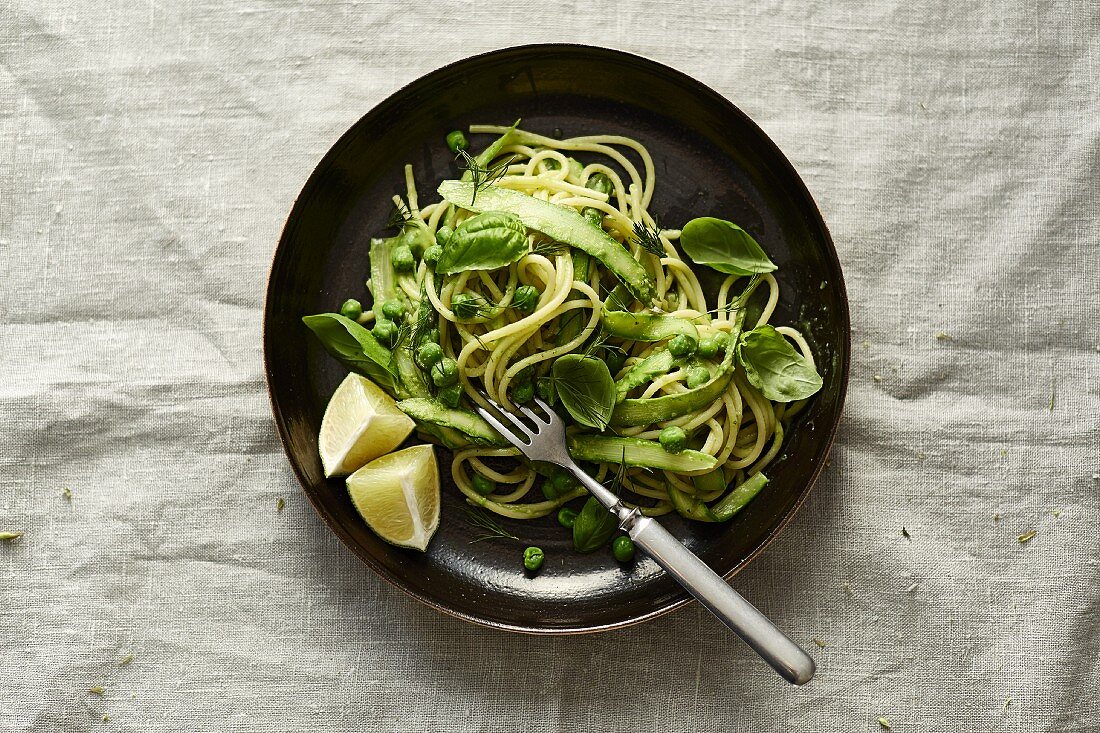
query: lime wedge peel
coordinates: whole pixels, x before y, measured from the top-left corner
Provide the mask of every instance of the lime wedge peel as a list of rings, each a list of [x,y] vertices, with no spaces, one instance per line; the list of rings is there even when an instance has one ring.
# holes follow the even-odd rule
[[[375,459],[347,478],[347,486],[352,502],[369,527],[382,539],[392,544],[424,551],[438,527],[440,511],[440,482],[438,468],[433,448],[429,445],[416,445]]]

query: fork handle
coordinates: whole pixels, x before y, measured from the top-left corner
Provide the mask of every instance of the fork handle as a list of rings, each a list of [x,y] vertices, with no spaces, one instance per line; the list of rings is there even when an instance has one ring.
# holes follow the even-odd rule
[[[627,529],[632,540],[697,599],[740,637],[786,680],[794,685],[803,685],[811,679],[815,671],[815,664],[811,657],[773,624],[769,619],[726,583],[727,582],[657,522],[648,517],[640,517]]]
[[[620,527],[628,532],[632,541],[741,638],[787,681],[800,686],[808,682],[815,672],[815,663],[809,655],[782,632],[763,614],[732,588],[714,571],[655,520],[641,515],[636,509],[627,509],[616,495],[574,464],[566,466],[597,500],[620,520]]]

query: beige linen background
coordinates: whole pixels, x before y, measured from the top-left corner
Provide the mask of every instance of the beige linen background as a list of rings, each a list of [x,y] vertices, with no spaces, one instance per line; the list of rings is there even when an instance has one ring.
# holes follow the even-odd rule
[[[1100,731],[1100,325],[1100,6],[1095,2],[794,2],[418,3],[296,0],[0,2],[0,529],[26,532],[0,548],[0,730],[5,731],[717,731],[875,732],[883,715],[896,731]],[[807,689],[788,688],[708,615],[694,606],[630,630],[578,638],[523,638],[469,626],[416,604],[372,574],[335,540],[304,501],[275,437],[261,367],[260,320],[267,268],[285,216],[311,168],[345,129],[394,89],[445,63],[492,48],[540,40],[606,45],[646,55],[696,76],[737,103],[775,139],[804,177],[832,228],[852,299],[854,360],[847,410],[831,465],[798,519],[735,583],[814,653],[821,672]]]

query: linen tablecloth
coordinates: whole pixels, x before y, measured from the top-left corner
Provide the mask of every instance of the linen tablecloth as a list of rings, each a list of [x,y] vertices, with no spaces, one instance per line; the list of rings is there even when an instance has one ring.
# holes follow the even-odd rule
[[[1100,539],[1100,4],[1077,3],[837,2],[682,3],[665,0],[595,3],[254,0],[185,3],[15,0],[0,3],[0,528],[25,535],[0,545],[0,731],[815,731],[1080,731],[1100,731]],[[709,615],[694,605],[639,627],[594,636],[534,639],[473,627],[421,606],[373,575],[321,523],[302,496],[275,435],[262,374],[260,318],[267,268],[285,216],[311,168],[344,130],[394,89],[443,64],[491,48],[543,40],[619,47],[670,64],[714,87],[748,112],[790,157],[824,211],[845,269],[854,328],[851,387],[832,463],[795,522],[734,583],[815,655],[820,673],[807,688],[789,688]]]

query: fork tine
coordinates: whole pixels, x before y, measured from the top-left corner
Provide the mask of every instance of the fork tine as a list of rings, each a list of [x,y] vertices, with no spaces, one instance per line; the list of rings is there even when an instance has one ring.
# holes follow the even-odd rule
[[[514,426],[528,437],[532,438],[537,434],[528,425],[521,420],[513,413],[505,409],[496,402],[486,396],[486,399],[497,411],[511,422]]]
[[[513,431],[509,429],[489,411],[479,405],[475,405],[475,410],[495,429],[508,441],[521,450],[528,447],[528,444],[520,440]]]
[[[559,420],[557,414],[543,401],[536,396],[533,401],[542,409],[546,416],[545,422],[550,425],[552,425]]]
[[[524,405],[520,405],[519,410],[531,420],[535,423],[536,426],[543,427],[548,426],[549,424],[548,420]]]

